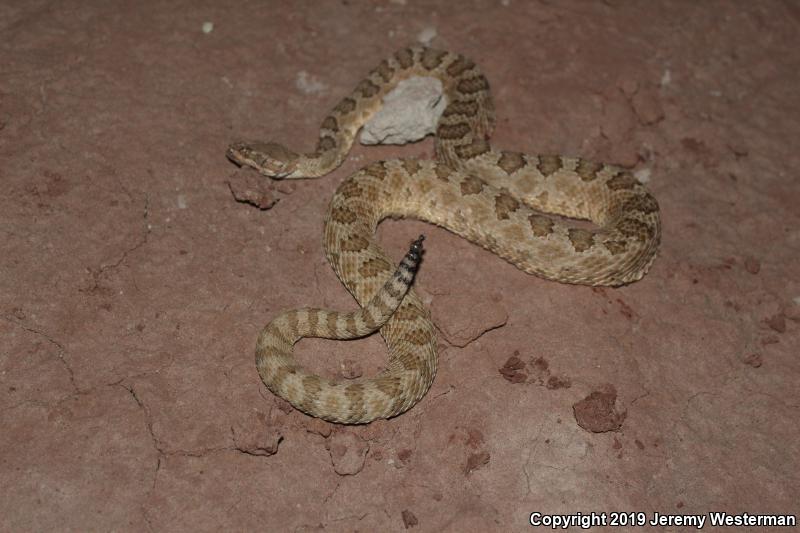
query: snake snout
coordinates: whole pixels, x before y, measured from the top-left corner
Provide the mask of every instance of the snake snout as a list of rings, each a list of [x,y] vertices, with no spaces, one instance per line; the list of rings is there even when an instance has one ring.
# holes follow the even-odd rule
[[[230,145],[226,154],[229,159],[239,166],[248,166],[253,168],[263,175],[273,178],[281,179],[288,176],[294,171],[297,154],[275,143],[253,142],[238,142]]]

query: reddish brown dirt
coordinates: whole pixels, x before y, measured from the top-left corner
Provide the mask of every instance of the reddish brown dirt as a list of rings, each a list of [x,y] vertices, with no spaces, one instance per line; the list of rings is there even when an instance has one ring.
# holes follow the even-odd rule
[[[0,348],[0,531],[256,531],[524,531],[531,513],[610,511],[798,513],[800,478],[800,223],[797,140],[800,136],[800,10],[795,2],[488,2],[286,2],[270,9],[258,2],[4,2],[0,9]],[[350,310],[355,305],[324,260],[321,242],[324,211],[336,186],[355,168],[382,157],[432,156],[431,140],[408,147],[357,148],[341,169],[323,179],[268,186],[249,198],[224,154],[227,144],[241,138],[266,138],[309,149],[324,114],[382,58],[427,31],[433,45],[466,54],[481,65],[494,89],[499,120],[493,143],[507,149],[580,155],[631,167],[648,181],[663,210],[664,236],[660,255],[644,280],[617,290],[559,285],[532,277],[447,232],[416,222],[383,223],[378,238],[398,259],[411,238],[426,232],[426,258],[417,282],[440,330],[441,362],[434,386],[421,403],[400,417],[362,427],[336,427],[300,414],[267,392],[254,369],[254,343],[260,328],[280,310],[312,304]],[[302,341],[299,358],[328,375],[371,374],[385,359],[379,336],[356,342]],[[614,410],[627,413],[618,430],[595,433],[579,427],[572,406],[607,385],[616,389]],[[554,375],[564,386],[546,386]]]

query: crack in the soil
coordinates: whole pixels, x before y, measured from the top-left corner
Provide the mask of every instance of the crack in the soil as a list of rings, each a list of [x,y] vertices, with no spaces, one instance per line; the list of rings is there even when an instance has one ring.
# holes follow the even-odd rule
[[[531,439],[535,444],[531,447],[526,447],[528,450],[528,456],[523,463],[523,473],[526,479],[526,486],[527,490],[526,495],[529,495],[532,491],[530,473],[528,469],[529,464],[533,462],[535,456],[538,452],[540,446],[542,445],[540,439],[546,420],[542,420],[535,435]]]
[[[161,454],[165,454],[160,443],[153,430],[150,410],[138,396],[132,385],[126,385],[122,383],[123,379],[118,382],[114,384],[117,385],[128,391],[128,392],[143,412],[145,420],[145,424],[153,442],[155,450]]]
[[[63,344],[51,337],[48,333],[33,327],[27,326],[18,319],[7,316],[3,316],[2,318],[11,324],[16,326],[28,332],[44,338],[46,340],[53,345],[57,347],[58,351],[56,357],[67,371],[71,385],[75,394],[79,394],[82,392],[77,385],[74,372],[66,358],[66,350]]]
[[[123,383],[124,378],[109,385],[114,386],[119,386],[127,391],[145,414],[145,424],[152,440],[154,448],[159,454],[155,470],[156,475],[160,469],[163,457],[190,457],[199,458],[204,457],[210,454],[227,451],[239,453],[254,456],[262,456],[261,454],[251,453],[238,447],[235,442],[230,446],[224,446],[204,448],[192,450],[176,449],[172,450],[168,449],[165,445],[155,434],[150,410],[140,398],[133,387]],[[284,439],[281,436],[279,443]]]
[[[506,326],[508,319],[506,318],[502,323],[491,326],[488,326],[480,331],[477,335],[466,340],[463,344],[451,341],[447,337],[447,336],[440,326],[434,321],[434,326],[439,334],[438,338],[440,338],[451,347],[460,348],[464,348],[475,342],[488,333],[495,330]]]
[[[100,277],[107,272],[112,271],[119,267],[127,258],[131,254],[146,244],[152,229],[148,221],[149,216],[150,204],[149,196],[145,194],[143,214],[144,228],[144,232],[136,243],[132,246],[124,250],[121,255],[117,260],[110,263],[101,264],[98,268],[88,268],[93,280],[93,286],[88,290],[93,291],[98,289],[100,285]]]
[[[640,385],[645,392],[633,398],[629,403],[629,407],[631,407],[638,401],[644,398],[649,396],[651,394],[650,392],[644,385],[640,384]]]

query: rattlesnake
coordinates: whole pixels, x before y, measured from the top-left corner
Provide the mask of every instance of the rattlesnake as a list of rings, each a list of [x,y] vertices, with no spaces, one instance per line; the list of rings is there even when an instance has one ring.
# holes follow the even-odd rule
[[[437,365],[435,330],[428,312],[413,290],[408,290],[421,253],[421,241],[417,241],[398,269],[374,240],[376,225],[386,217],[412,217],[439,225],[493,252],[523,270],[558,282],[615,286],[641,279],[653,262],[661,236],[658,204],[630,172],[616,167],[563,156],[533,155],[492,149],[487,141],[495,122],[488,81],[473,62],[458,54],[412,45],[380,63],[323,121],[316,151],[303,156],[275,143],[245,142],[232,144],[226,155],[235,163],[252,167],[272,178],[305,178],[323,176],[337,167],[345,158],[359,129],[381,105],[382,97],[405,78],[428,75],[442,80],[448,102],[436,131],[436,160],[401,159],[372,163],[347,178],[334,193],[325,222],[324,241],[325,253],[339,278],[363,308],[350,315],[318,309],[301,309],[282,313],[264,328],[257,341],[256,360],[258,371],[269,389],[305,413],[337,423],[366,423],[379,418],[388,418],[406,411],[424,396],[434,379]],[[379,328],[389,350],[389,366],[375,377],[335,381],[316,376],[298,364],[292,356],[292,345],[302,337],[351,338],[365,335]],[[572,228],[543,213],[593,221],[597,229]]]

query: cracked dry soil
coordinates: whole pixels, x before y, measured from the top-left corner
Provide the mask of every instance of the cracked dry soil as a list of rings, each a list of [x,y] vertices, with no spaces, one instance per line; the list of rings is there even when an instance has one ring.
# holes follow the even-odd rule
[[[0,9],[0,450],[0,531],[198,531],[225,530],[328,531],[523,531],[530,512],[567,513],[597,511],[799,513],[800,224],[797,153],[800,7],[790,1],[681,3],[466,1],[456,10],[445,1],[297,2],[265,5],[179,2],[5,2]],[[388,221],[377,232],[380,241],[398,260],[411,236],[426,233],[426,257],[415,286],[431,306],[439,334],[440,364],[434,387],[419,404],[401,417],[360,427],[333,426],[298,413],[264,389],[253,364],[253,349],[259,329],[280,310],[310,305],[352,310],[354,304],[325,261],[320,241],[325,208],[335,188],[351,171],[380,158],[433,155],[431,140],[404,147],[356,147],[341,169],[322,179],[289,183],[257,181],[224,159],[226,144],[241,138],[273,139],[299,149],[310,148],[324,114],[387,54],[418,39],[463,53],[480,64],[494,90],[498,119],[494,146],[534,153],[565,153],[625,165],[647,183],[662,207],[664,238],[659,257],[644,280],[618,290],[566,286],[533,278],[449,233],[414,221]],[[374,336],[355,342],[302,341],[296,349],[300,360],[331,377],[373,374],[386,361],[381,339]]]

